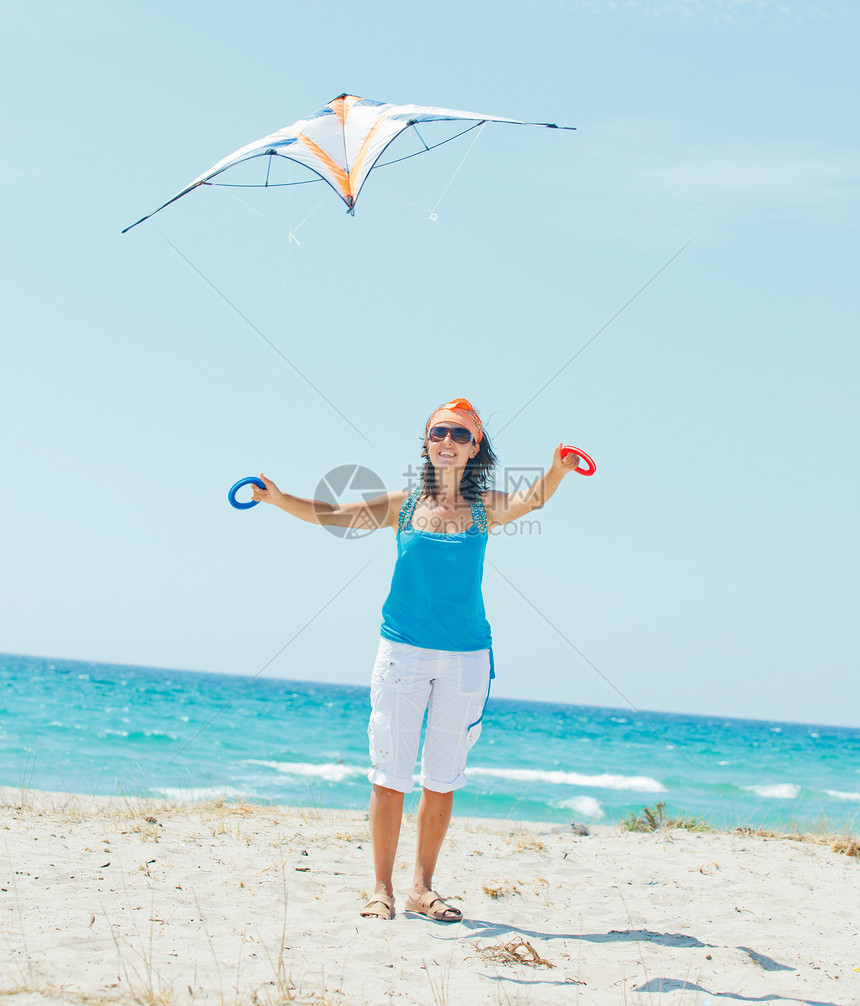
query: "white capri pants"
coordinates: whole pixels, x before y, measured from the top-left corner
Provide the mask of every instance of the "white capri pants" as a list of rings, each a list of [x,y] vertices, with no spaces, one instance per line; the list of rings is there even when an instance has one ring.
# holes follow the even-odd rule
[[[446,793],[463,787],[466,783],[465,768],[468,752],[480,735],[483,712],[489,692],[491,666],[490,649],[464,652],[424,649],[382,638],[374,665],[371,686],[371,714],[368,729],[370,757],[373,766],[367,777],[371,783],[405,793],[411,792],[422,723],[426,710],[427,724],[421,760],[420,785],[432,791]]]

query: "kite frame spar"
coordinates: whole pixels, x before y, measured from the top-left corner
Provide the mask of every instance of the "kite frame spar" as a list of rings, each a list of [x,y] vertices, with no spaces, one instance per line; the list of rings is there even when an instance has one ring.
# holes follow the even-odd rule
[[[408,128],[413,127],[425,149],[385,163],[391,164],[429,151],[489,122],[572,130],[576,128],[548,123],[529,122],[485,114],[429,106],[389,104],[342,93],[316,113],[242,147],[215,164],[161,206],[124,229],[125,233],[200,186],[212,183],[212,179],[237,163],[268,155],[269,165],[264,184],[241,187],[272,187],[307,183],[318,179],[327,183],[345,203],[349,214],[353,216],[360,191],[372,171],[380,166],[379,159],[391,143]],[[301,164],[316,174],[319,178],[285,183],[269,183],[271,160],[274,155]],[[429,147],[416,127],[423,122],[470,120],[474,125]]]

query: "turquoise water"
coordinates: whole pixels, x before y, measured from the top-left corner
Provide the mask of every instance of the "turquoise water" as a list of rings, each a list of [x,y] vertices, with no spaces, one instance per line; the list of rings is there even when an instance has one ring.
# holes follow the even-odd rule
[[[176,671],[0,654],[0,784],[63,792],[201,798],[220,796],[305,806],[366,808],[368,688]],[[647,712],[649,723],[631,711],[491,698],[484,720],[484,733],[471,755],[468,787],[456,795],[456,814],[554,822],[610,823],[662,801],[670,812],[701,817],[718,827],[818,828],[860,830],[860,730],[854,729]]]

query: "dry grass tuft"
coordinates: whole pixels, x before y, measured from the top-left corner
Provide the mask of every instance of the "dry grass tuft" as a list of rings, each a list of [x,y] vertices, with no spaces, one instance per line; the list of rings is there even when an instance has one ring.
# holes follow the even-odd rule
[[[513,846],[515,850],[519,852],[532,851],[545,851],[546,847],[545,843],[535,835],[519,831],[510,834],[506,839],[507,843]]]
[[[835,839],[832,845],[832,851],[844,854],[850,857],[855,857],[860,858],[860,841],[850,836]]]
[[[540,956],[533,946],[522,937],[513,937],[505,942],[501,941],[493,945],[476,946],[477,953],[482,959],[504,964],[517,964],[532,967],[538,967],[555,968],[553,964]]]
[[[484,893],[494,900],[504,897],[520,894],[520,890],[511,882],[505,881],[500,883],[496,882],[488,882],[482,886]]]
[[[210,819],[219,818],[225,815],[248,817],[257,813],[263,809],[263,805],[255,804],[241,798],[233,800],[218,798],[200,806],[202,814]]]
[[[277,975],[277,982],[270,982],[268,988],[260,988],[254,991],[250,998],[250,1006],[320,1006],[337,1006],[345,1002],[339,989],[328,989],[324,980],[320,991],[300,989],[293,983],[291,976],[284,972]],[[221,1006],[225,1006],[223,999]]]
[[[109,987],[111,991],[91,992],[73,989],[66,985],[58,986],[50,981],[0,988],[0,1000],[20,996],[25,997],[27,1002],[45,1001],[66,1004],[70,1006],[116,1006],[121,1003],[131,1006],[173,1006],[180,1001],[170,993],[156,993],[153,998],[148,992],[122,988],[118,981]],[[189,993],[194,994],[189,986]]]
[[[779,839],[797,842],[831,846],[831,851],[860,859],[860,841],[852,835],[838,836],[823,834],[797,833],[781,833],[761,828],[752,830],[749,826],[735,829],[735,833],[769,839]]]

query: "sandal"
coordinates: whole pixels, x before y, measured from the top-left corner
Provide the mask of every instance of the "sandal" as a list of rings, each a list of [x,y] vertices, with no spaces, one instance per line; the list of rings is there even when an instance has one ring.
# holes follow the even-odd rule
[[[360,913],[361,917],[368,918],[376,918],[384,920],[391,920],[394,915],[394,898],[384,893],[376,894],[369,900]]]
[[[459,909],[446,904],[438,893],[431,891],[420,896],[416,896],[410,893],[407,897],[405,910],[414,913],[424,915],[436,921],[451,923],[462,921],[463,915]]]

